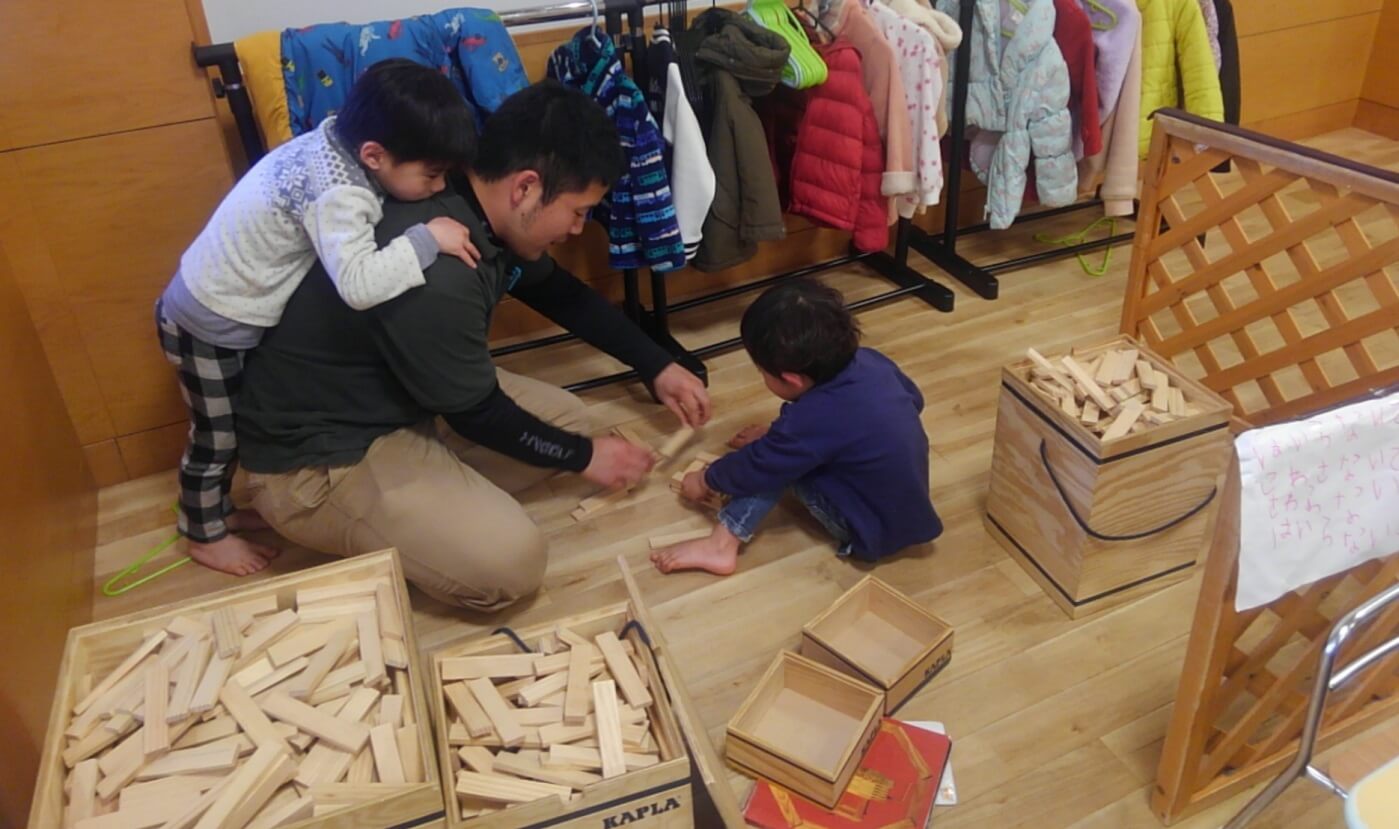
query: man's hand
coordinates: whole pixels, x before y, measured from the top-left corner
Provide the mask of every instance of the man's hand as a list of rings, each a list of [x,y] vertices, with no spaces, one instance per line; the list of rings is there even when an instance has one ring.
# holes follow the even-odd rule
[[[687,500],[698,503],[703,502],[711,495],[712,491],[705,482],[704,470],[688,473],[682,481],[681,494]]]
[[[619,437],[611,436],[593,437],[593,457],[586,469],[581,473],[584,478],[609,489],[622,489],[636,485],[648,474],[653,465],[653,457],[649,450],[635,445]]]
[[[767,425],[751,424],[744,427],[731,438],[728,442],[728,446],[734,449],[740,449],[760,439],[766,435],[769,429]]]
[[[657,399],[670,410],[687,426],[697,428],[708,422],[712,414],[710,400],[706,389],[700,379],[677,363],[671,363],[656,376],[652,385]]]
[[[426,227],[436,241],[440,252],[458,257],[470,267],[476,267],[480,258],[480,251],[471,241],[469,230],[464,225],[449,217],[438,217],[427,222]]]

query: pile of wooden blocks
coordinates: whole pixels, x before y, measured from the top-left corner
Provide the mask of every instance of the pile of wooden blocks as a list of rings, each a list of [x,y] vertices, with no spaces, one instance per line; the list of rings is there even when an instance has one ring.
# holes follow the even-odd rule
[[[665,730],[652,727],[653,698],[650,673],[631,644],[606,631],[591,641],[561,626],[539,641],[540,653],[478,656],[442,657],[439,663],[446,706],[448,743],[462,764],[454,782],[463,818],[493,813],[511,805],[553,796],[566,803],[589,785],[659,763],[662,754],[676,756],[675,747],[663,748]]]
[[[1187,402],[1182,389],[1172,385],[1169,374],[1155,368],[1134,348],[1112,348],[1082,362],[1069,354],[1054,363],[1032,348],[1026,353],[1031,362],[1030,384],[1068,416],[1076,419],[1104,440],[1110,440],[1197,413],[1198,409]]]
[[[408,681],[403,619],[389,580],[372,579],[297,591],[295,609],[281,609],[275,596],[179,617],[148,633],[137,649],[105,677],[84,676],[63,755],[68,772],[65,825],[74,829],[268,829],[397,793],[405,786],[426,781]]]
[[[718,460],[719,456],[701,450],[686,468],[676,473],[671,479],[670,487],[673,492],[679,494],[685,477],[689,474],[697,472],[703,472],[709,465]],[[726,502],[725,498],[722,494],[711,491],[710,495],[700,504],[716,512],[723,507]]]

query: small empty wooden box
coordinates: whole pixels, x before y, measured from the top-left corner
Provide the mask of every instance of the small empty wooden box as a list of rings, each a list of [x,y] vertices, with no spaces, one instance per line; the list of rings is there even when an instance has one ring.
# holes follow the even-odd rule
[[[885,692],[885,714],[892,713],[950,661],[953,642],[953,630],[951,626],[884,582],[872,576],[867,576],[844,594],[829,608],[803,627],[800,653],[820,663],[857,677]]]
[[[877,733],[884,706],[884,694],[877,689],[793,652],[779,654],[727,727],[726,758],[747,774],[769,779],[830,809],[836,805]]]

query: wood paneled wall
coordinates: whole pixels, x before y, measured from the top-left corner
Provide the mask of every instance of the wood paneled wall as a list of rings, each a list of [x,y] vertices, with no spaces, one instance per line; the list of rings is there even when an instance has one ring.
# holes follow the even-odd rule
[[[0,826],[25,825],[58,669],[68,628],[90,620],[96,521],[95,485],[85,463],[76,434],[14,276],[14,269],[0,244],[0,388],[4,388],[6,404],[0,417],[0,455],[6,467],[0,478],[0,527],[4,528],[5,543],[0,551],[6,594],[0,605],[0,641],[4,642],[6,668],[0,671],[0,743],[4,758],[0,765]]]
[[[1399,0],[1384,0],[1370,57],[1356,117],[1356,126],[1399,141]]]
[[[76,0],[57,4],[34,0],[0,2],[0,233],[91,469],[102,486],[173,467],[183,442],[183,411],[172,374],[157,348],[150,316],[154,300],[175,269],[180,254],[233,182],[239,162],[225,107],[210,96],[206,75],[192,65],[190,43],[207,39],[199,0]],[[1369,59],[1376,31],[1393,33],[1392,13],[1381,23],[1382,0],[1237,0],[1243,80],[1243,118],[1249,125],[1291,138],[1351,125],[1364,89],[1393,87],[1394,66]],[[786,242],[766,245],[751,263],[717,275],[685,271],[667,279],[671,297],[681,297],[829,258],[844,250],[846,237],[793,218]],[[563,262],[615,300],[621,296],[621,276],[605,268],[605,236],[596,227],[558,253]],[[542,77],[546,56],[575,26],[520,34],[519,47],[532,78]],[[496,316],[496,338],[521,337],[547,327],[545,321],[509,300]],[[967,175],[963,219],[978,221],[984,194],[974,177]],[[54,38],[63,39],[64,60],[51,60]],[[939,210],[921,219],[929,227],[941,226]],[[42,65],[44,82],[32,82]]]

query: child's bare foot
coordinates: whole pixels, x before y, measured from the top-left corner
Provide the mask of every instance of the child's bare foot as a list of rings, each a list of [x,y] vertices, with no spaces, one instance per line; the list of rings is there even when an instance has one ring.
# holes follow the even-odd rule
[[[230,531],[240,532],[267,529],[271,527],[255,509],[240,509],[227,516],[225,520],[226,525]],[[273,549],[273,558],[278,551]]]
[[[276,549],[230,534],[217,541],[205,543],[189,541],[187,547],[188,554],[197,562],[212,569],[237,576],[246,576],[264,569],[272,558],[279,554]]]
[[[651,560],[659,571],[666,573],[682,570],[699,569],[719,575],[728,575],[734,572],[741,541],[722,525],[717,525],[708,537],[678,544],[652,553]]]

